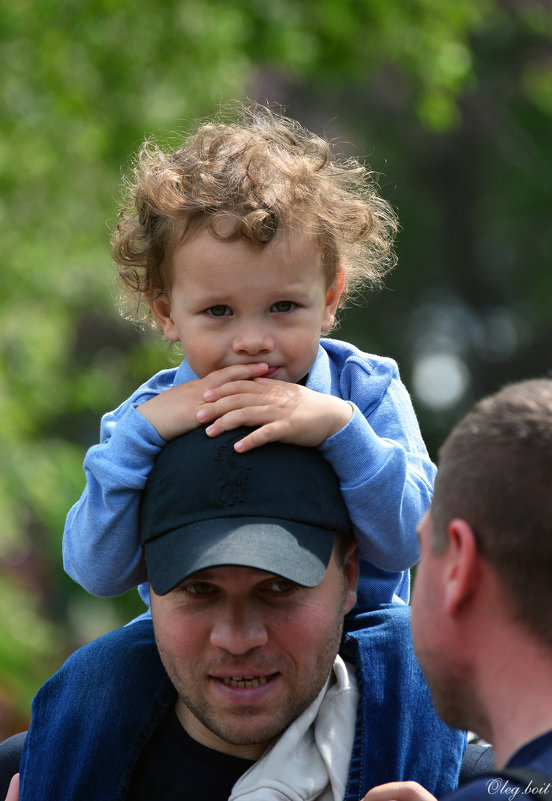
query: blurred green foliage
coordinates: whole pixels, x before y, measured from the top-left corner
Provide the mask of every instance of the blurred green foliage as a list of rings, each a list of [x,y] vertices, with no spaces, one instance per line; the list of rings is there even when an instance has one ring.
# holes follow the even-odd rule
[[[100,413],[118,405],[143,379],[174,361],[164,344],[121,321],[115,309],[108,243],[119,195],[120,173],[146,135],[172,139],[194,119],[215,113],[221,101],[248,97],[280,102],[305,125],[354,143],[354,154],[366,154],[385,175],[384,190],[399,210],[404,230],[400,240],[401,266],[388,283],[391,290],[370,303],[368,312],[350,311],[340,333],[361,346],[399,358],[407,384],[429,338],[451,351],[453,339],[472,380],[458,403],[438,413],[422,405],[420,419],[433,447],[468,400],[502,381],[549,367],[552,278],[548,217],[551,209],[552,19],[549,2],[531,0],[309,0],[169,0],[132,3],[127,0],[20,0],[0,8],[0,224],[2,251],[0,310],[0,655],[0,737],[25,724],[32,695],[73,647],[143,610],[135,592],[115,601],[91,599],[64,576],[61,566],[61,536],[66,512],[83,490],[82,460],[85,449],[97,439]],[[488,332],[498,310],[507,310],[517,338],[509,357]]]

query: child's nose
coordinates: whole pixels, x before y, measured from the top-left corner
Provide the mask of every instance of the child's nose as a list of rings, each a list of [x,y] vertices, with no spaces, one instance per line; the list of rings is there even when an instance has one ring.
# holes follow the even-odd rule
[[[251,356],[268,353],[274,349],[274,342],[271,336],[260,328],[252,327],[241,330],[235,338],[233,346],[235,354],[245,354]]]

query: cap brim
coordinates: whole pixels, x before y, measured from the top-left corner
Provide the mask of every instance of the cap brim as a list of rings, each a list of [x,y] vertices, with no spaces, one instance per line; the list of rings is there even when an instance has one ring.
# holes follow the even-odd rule
[[[191,574],[216,566],[229,565],[249,567],[273,573],[303,586],[313,587],[321,582],[327,569],[335,539],[335,531],[298,523],[267,518],[219,518],[214,520],[198,522],[169,532],[146,543],[144,547],[149,580],[156,595],[166,595]]]

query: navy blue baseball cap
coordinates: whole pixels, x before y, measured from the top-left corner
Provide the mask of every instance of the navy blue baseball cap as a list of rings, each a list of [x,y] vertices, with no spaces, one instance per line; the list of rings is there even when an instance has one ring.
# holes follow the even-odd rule
[[[210,439],[202,427],[166,443],[157,457],[142,495],[140,511],[140,530],[150,584],[157,595],[167,594],[191,574],[214,566],[235,565],[264,570],[310,588],[321,582],[328,566],[337,531],[351,536],[351,526],[336,474],[317,449],[281,443],[270,443],[242,454],[235,452],[233,445],[252,429],[242,427]]]

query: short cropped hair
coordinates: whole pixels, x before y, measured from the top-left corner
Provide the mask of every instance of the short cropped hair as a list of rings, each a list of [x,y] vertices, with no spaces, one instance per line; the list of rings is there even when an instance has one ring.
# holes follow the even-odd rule
[[[536,379],[509,385],[497,393],[480,401],[453,430],[440,450],[432,511],[434,552],[441,553],[446,547],[446,526],[452,518],[462,518],[471,525],[481,552],[495,570],[515,617],[543,642],[552,648],[552,379]]]
[[[344,297],[363,285],[369,288],[380,285],[382,276],[395,265],[393,242],[398,226],[393,208],[380,196],[373,173],[356,160],[334,157],[328,142],[290,119],[262,105],[239,106],[232,120],[203,123],[178,149],[167,153],[147,140],[140,150],[132,173],[125,182],[127,197],[112,237],[112,250],[125,300],[123,310],[129,318],[156,324],[146,301],[171,289],[171,259],[173,248],[187,236],[206,227],[215,238],[231,240],[242,238],[262,248],[282,228],[298,229],[318,238],[328,287],[339,271],[345,278]]]

